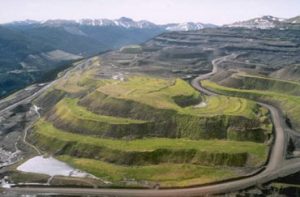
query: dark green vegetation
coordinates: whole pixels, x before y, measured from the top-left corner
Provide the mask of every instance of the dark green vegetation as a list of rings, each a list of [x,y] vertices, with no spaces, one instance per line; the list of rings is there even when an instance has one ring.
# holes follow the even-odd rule
[[[29,35],[22,33],[22,31],[12,29],[0,26],[0,51],[1,49],[0,58],[0,97],[6,95],[10,92],[14,91],[31,83],[36,82],[45,78],[48,78],[48,72],[57,70],[56,72],[60,71],[60,68],[69,65],[73,61],[82,57],[69,53],[53,46],[50,46],[42,40],[36,39]]]

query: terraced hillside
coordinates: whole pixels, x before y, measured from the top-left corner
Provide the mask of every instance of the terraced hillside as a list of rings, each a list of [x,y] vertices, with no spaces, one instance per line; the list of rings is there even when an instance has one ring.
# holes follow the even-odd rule
[[[293,81],[288,81],[265,77],[259,76],[248,75],[240,74],[233,74],[232,76],[225,79],[219,79],[219,81],[216,77],[214,82],[205,81],[201,83],[205,86],[215,91],[224,93],[228,95],[249,98],[253,98],[258,99],[272,103],[280,107],[290,123],[289,122],[290,127],[300,132],[300,126],[299,122],[300,114],[300,109],[299,105],[300,101],[300,83]]]
[[[41,108],[42,117],[34,126],[28,140],[44,152],[51,154],[77,168],[87,171],[116,186],[135,186],[150,187],[158,183],[162,186],[183,186],[206,183],[244,175],[259,168],[266,160],[272,133],[272,126],[268,111],[250,99],[257,98],[262,99],[282,99],[278,103],[290,113],[297,113],[294,106],[298,95],[298,82],[294,82],[270,79],[269,76],[281,77],[285,66],[297,65],[300,39],[297,29],[283,31],[220,28],[189,32],[174,32],[161,35],[141,45],[132,45],[75,63],[75,68],[62,77],[46,92],[35,100],[35,104]],[[189,79],[212,70],[213,65],[217,65],[220,69],[212,78],[212,82],[206,81],[202,84],[215,90],[217,86],[214,82],[231,88],[217,90],[229,96],[208,96],[200,93],[189,85]],[[245,92],[255,90],[255,93],[244,96]],[[236,91],[229,95],[228,90]],[[240,96],[245,98],[232,97],[230,96]]]
[[[162,186],[185,186],[195,184],[200,184],[235,177],[249,172],[260,167],[267,160],[268,146],[264,143],[271,134],[272,127],[267,110],[254,102],[246,99],[222,96],[208,96],[202,95],[190,86],[188,82],[171,75],[167,76],[138,72],[115,72],[113,64],[108,67],[107,56],[100,56],[76,63],[77,67],[56,82],[54,86],[37,99],[35,103],[42,108],[42,119],[36,123],[29,137],[29,141],[43,151],[53,155],[77,168],[87,171],[114,185],[123,186],[137,186],[148,187],[158,183]],[[126,57],[132,55],[132,51],[128,53],[123,51],[119,53]]]
[[[57,103],[45,116],[47,120],[52,122],[56,127],[69,130],[75,133],[79,133],[90,134],[104,137],[123,138],[160,137],[173,137],[204,138],[208,139],[213,138],[223,139],[227,138],[227,128],[229,127],[233,130],[254,130],[262,136],[257,139],[248,139],[248,140],[264,142],[265,133],[269,131],[269,123],[262,124],[261,118],[266,117],[267,113],[253,102],[243,99],[218,96],[214,97],[206,97],[202,96],[182,80],[161,79],[138,76],[130,78],[126,81],[122,82],[103,82],[98,89],[84,96],[80,99],[66,98]]]

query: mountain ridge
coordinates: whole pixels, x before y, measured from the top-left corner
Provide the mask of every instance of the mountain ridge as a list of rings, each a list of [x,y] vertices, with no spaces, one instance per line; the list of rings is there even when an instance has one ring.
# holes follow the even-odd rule
[[[234,23],[224,25],[224,27],[237,27],[248,28],[267,29],[278,28],[276,27],[282,28],[283,26],[287,26],[292,23],[293,24],[295,24],[300,23],[300,16],[297,16],[292,18],[288,18],[288,19],[276,17],[269,15],[265,15],[265,16],[253,18],[248,20],[234,22]]]
[[[102,27],[111,26],[127,28],[135,28],[139,29],[150,28],[160,28],[169,31],[182,31],[199,30],[205,28],[210,28],[217,27],[217,25],[207,23],[193,22],[176,23],[160,24],[156,24],[152,22],[145,20],[140,20],[136,21],[130,18],[126,17],[122,17],[118,19],[111,19],[101,18],[97,19],[85,18],[76,20],[58,19],[51,19],[43,21],[39,21],[33,20],[28,19],[23,21],[16,21],[4,24],[5,25],[40,25],[56,27],[69,25],[86,26],[100,26]]]

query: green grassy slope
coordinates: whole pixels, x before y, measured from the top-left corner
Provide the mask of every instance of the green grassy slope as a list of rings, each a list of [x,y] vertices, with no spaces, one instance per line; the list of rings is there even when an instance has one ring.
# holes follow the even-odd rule
[[[106,136],[114,137],[135,136],[141,136],[145,135],[145,131],[151,131],[153,128],[153,123],[140,120],[136,120],[111,116],[99,115],[86,110],[84,107],[77,105],[77,99],[64,98],[58,103],[56,105],[49,115],[47,120],[51,120],[54,123],[56,127],[68,129],[76,133],[81,133],[87,135],[92,135],[105,137]]]
[[[299,123],[300,115],[300,97],[293,95],[298,89],[298,83],[290,82],[282,82],[278,80],[264,78],[264,82],[263,83],[267,86],[267,84],[281,84],[276,86],[276,87],[272,86],[265,87],[265,90],[255,89],[241,89],[222,86],[210,81],[202,81],[202,85],[217,92],[218,92],[232,96],[236,96],[241,97],[253,99],[259,99],[276,104],[283,110],[283,113],[287,114],[292,121],[293,126],[296,130],[300,130],[300,121]],[[255,82],[259,84],[259,79]],[[271,82],[265,82],[267,80],[271,80]],[[277,87],[283,87],[282,89],[280,88],[278,89]],[[280,94],[279,90],[283,90]],[[288,86],[289,88],[285,87]]]
[[[181,110],[181,108],[175,101],[179,102],[183,100],[191,100],[191,104],[198,103],[201,99],[200,94],[190,86],[184,81],[180,79],[174,80],[169,80],[163,79],[144,76],[136,76],[128,79],[127,81],[123,82],[108,84],[99,88],[98,91],[106,95],[121,99],[132,100],[141,103],[149,105],[156,108],[166,109]]]
[[[279,93],[286,93],[292,95],[299,96],[300,94],[300,83],[292,81],[289,81],[271,78],[264,77],[260,76],[256,76],[243,74],[236,74],[238,75],[233,75],[232,77],[225,80],[225,82],[221,83],[222,85],[226,85],[230,87],[233,87],[243,89],[267,90]],[[234,80],[234,83],[226,82],[226,80],[230,81]]]

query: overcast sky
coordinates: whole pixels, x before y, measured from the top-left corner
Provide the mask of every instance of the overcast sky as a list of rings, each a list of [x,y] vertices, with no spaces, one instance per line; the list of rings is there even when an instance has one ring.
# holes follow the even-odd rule
[[[300,0],[0,0],[0,23],[4,23],[19,20],[31,19],[36,20],[59,19],[104,18],[115,19],[124,16],[139,20],[144,19],[161,24],[173,22],[185,22],[189,21],[219,24],[225,24],[260,16],[269,15],[286,18],[300,15]]]

